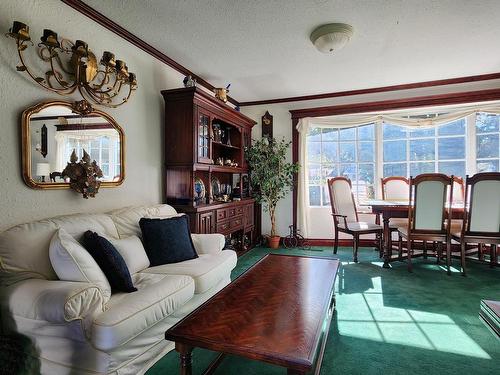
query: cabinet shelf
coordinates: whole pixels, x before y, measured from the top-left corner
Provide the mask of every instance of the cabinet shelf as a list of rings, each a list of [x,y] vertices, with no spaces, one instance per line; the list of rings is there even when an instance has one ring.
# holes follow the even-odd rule
[[[221,147],[233,149],[240,150],[241,148],[237,146],[229,145],[225,144],[221,142],[212,141],[212,145],[221,146]]]

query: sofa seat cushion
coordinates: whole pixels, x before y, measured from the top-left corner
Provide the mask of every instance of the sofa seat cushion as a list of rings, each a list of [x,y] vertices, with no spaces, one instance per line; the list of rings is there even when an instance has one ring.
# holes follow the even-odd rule
[[[236,265],[237,261],[237,257],[235,252],[231,250],[225,250],[215,254],[200,254],[198,258],[178,263],[162,265],[148,268],[142,273],[154,273],[174,275],[188,275],[194,279],[195,287],[195,294],[203,293],[214,286],[221,280],[229,275],[231,271]]]
[[[180,275],[167,275],[138,273],[133,276],[133,281],[138,291],[131,293],[118,293],[113,295],[106,306],[106,310],[95,317],[91,329],[91,342],[97,349],[108,351],[123,345],[171,314],[192,298],[194,294],[194,283],[192,277]]]

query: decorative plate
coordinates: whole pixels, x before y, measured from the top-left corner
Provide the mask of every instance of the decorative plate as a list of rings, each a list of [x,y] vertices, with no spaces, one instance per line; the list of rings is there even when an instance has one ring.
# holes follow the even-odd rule
[[[206,191],[205,186],[203,182],[199,177],[195,177],[194,181],[194,185],[195,201],[199,201],[204,199],[206,194]]]
[[[220,182],[218,178],[214,176],[212,176],[211,180],[211,184],[212,198],[214,199],[220,196],[221,194],[221,187]]]

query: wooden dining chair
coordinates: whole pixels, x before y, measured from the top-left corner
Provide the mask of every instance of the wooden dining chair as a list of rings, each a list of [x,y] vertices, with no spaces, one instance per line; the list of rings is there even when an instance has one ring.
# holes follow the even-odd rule
[[[490,244],[491,248],[490,253],[490,264],[493,268],[498,262],[497,246],[500,244],[500,172],[487,172],[485,173],[479,173],[471,177],[466,177],[464,221],[461,231],[452,231],[451,238],[460,243],[462,275],[466,275],[465,260],[465,254],[467,243]]]
[[[407,201],[409,194],[409,181],[406,177],[400,176],[389,176],[391,177],[381,178],[382,194],[382,200],[396,200]]]
[[[358,256],[359,238],[361,235],[372,234],[376,234],[380,258],[383,254],[383,249],[382,240],[383,228],[381,225],[359,221],[358,214],[352,190],[352,185],[350,179],[343,177],[328,178],[328,188],[333,217],[335,238],[334,243],[334,254],[337,253],[339,238],[338,239],[339,232],[345,233],[353,236],[353,254],[354,262],[358,263]]]
[[[430,241],[437,242],[437,259],[438,264],[442,255],[443,244],[446,244],[446,261],[448,274],[451,274],[450,268],[451,264],[451,240],[450,236],[451,216],[451,203],[453,194],[452,185],[452,177],[437,173],[420,174],[414,178],[410,177],[410,185],[409,198],[410,204],[408,214],[408,225],[398,228],[399,240],[399,258],[402,259],[403,246],[402,245],[403,239],[406,239],[406,249],[407,255],[408,271],[412,273],[413,240]]]
[[[409,196],[409,181],[406,177],[400,176],[391,176],[389,177],[381,178],[382,198],[383,200],[400,201],[407,201]],[[392,248],[392,233],[397,232],[399,227],[407,224],[407,219],[403,218],[392,218],[389,222],[389,238],[388,245]],[[381,219],[377,217],[376,223],[379,224]]]
[[[460,206],[464,205],[465,197],[465,188],[464,179],[460,177],[456,176],[450,176],[453,178],[452,193],[452,203],[455,205],[460,205]],[[450,232],[460,232],[462,228],[463,224],[463,218],[453,218],[452,216],[451,223],[451,227]],[[449,193],[452,189],[448,189]]]

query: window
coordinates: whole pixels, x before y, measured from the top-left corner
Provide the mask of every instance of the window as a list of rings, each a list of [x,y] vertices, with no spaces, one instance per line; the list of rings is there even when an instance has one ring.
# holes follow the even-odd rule
[[[91,160],[95,160],[103,172],[103,180],[114,180],[121,172],[119,139],[113,137],[103,136],[98,136],[91,139],[83,139],[79,135],[68,135],[65,139],[64,160],[70,160],[70,155],[74,149],[79,160],[83,155],[83,148],[89,153]]]
[[[388,124],[383,124],[383,177],[394,176],[415,176],[419,174],[438,172],[450,175],[466,176],[466,119],[461,119],[440,126],[426,129],[409,129],[399,126]]]
[[[495,172],[500,171],[499,165],[500,161],[500,144],[499,140],[500,134],[500,127],[499,125],[500,115],[489,114],[485,113],[479,113],[476,117],[475,129],[476,131],[476,164],[477,172]]]
[[[326,182],[329,177],[344,176],[351,180],[356,201],[369,197],[374,198],[375,162],[375,124],[368,124],[362,126],[338,129],[324,128],[313,128],[307,135],[309,194],[310,206],[329,206],[330,202]]]
[[[329,206],[329,198],[326,182],[329,177],[345,176],[351,179],[353,186],[353,192],[357,201],[374,197],[378,187],[373,183],[382,177],[395,176],[415,176],[422,173],[436,172],[463,177],[481,172],[500,171],[500,115],[480,112],[436,127],[416,129],[385,123],[380,125],[371,124],[348,128],[312,128],[307,137],[309,189],[310,206]]]

